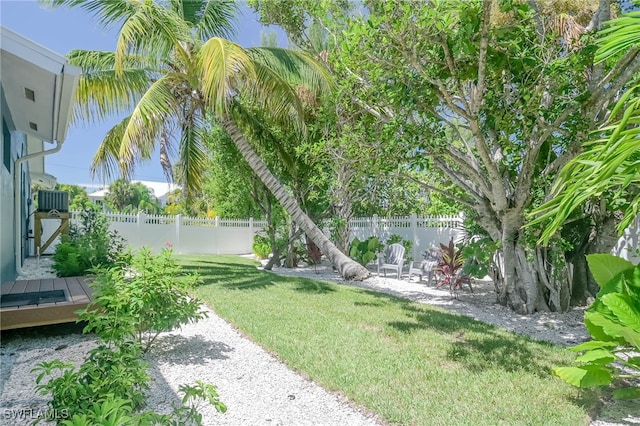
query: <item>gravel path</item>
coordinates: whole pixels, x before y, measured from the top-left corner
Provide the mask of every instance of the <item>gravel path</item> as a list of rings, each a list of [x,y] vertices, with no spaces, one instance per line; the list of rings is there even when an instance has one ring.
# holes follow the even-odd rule
[[[148,401],[150,408],[165,412],[170,410],[172,402],[179,402],[177,391],[180,384],[193,384],[197,379],[217,385],[219,394],[230,410],[220,415],[211,407],[203,406],[202,411],[206,425],[371,425],[382,424],[376,416],[351,403],[337,393],[329,392],[290,370],[274,356],[246,338],[208,308],[210,317],[161,336],[162,344],[155,347],[148,355],[153,380]],[[474,294],[465,289],[455,301],[446,290],[435,289],[414,279],[410,282],[375,276],[361,283],[345,283],[327,264],[316,268],[277,269],[275,273],[311,277],[388,293],[423,303],[428,303],[541,340],[569,346],[589,338],[582,323],[583,310],[577,309],[565,314],[549,313],[521,316],[495,303],[495,295],[490,280],[474,283]],[[35,376],[30,371],[36,363],[57,358],[79,363],[95,342],[92,336],[82,335],[76,324],[3,333],[0,352],[0,425],[14,425],[29,424],[29,417],[46,407],[46,399],[35,394]],[[597,421],[592,422],[592,426],[607,426],[640,424],[640,407],[636,404],[608,404]],[[44,259],[38,269],[33,263],[28,266],[32,277],[48,277],[48,260]]]

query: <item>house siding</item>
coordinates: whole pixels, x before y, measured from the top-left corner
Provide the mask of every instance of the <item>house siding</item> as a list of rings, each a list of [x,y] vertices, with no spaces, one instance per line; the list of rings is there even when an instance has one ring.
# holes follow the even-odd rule
[[[13,174],[16,160],[26,152],[26,136],[22,133],[10,130],[4,115],[2,115],[2,141],[3,163],[0,167],[0,282],[15,279],[17,275],[15,261],[15,251],[14,244],[16,236],[15,232],[14,187]],[[26,173],[26,168],[23,164],[21,178],[27,185],[23,187],[21,205],[24,213],[26,212],[27,200],[29,195],[30,187]],[[25,236],[28,225],[25,214],[22,216],[26,219],[21,222],[21,232]],[[26,244],[22,244],[22,247],[16,249],[22,250]],[[24,258],[25,251],[20,257]],[[5,161],[5,155],[9,161]]]

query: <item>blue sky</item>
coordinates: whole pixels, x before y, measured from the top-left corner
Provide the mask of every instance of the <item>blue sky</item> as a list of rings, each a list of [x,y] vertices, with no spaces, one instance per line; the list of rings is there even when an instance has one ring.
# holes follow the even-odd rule
[[[103,50],[113,50],[116,43],[116,31],[106,32],[96,24],[88,14],[78,9],[59,8],[55,9],[45,9],[34,0],[0,0],[0,24],[58,53],[65,55],[72,49]],[[92,125],[78,124],[70,127],[67,138],[60,152],[46,158],[46,172],[57,177],[59,183],[88,184],[100,185],[101,181],[91,179],[89,168],[93,155],[106,133],[118,120],[114,119],[107,122]],[[257,16],[245,4],[241,4],[241,13],[237,18],[235,41],[246,47],[256,46],[260,44],[260,35],[265,29],[257,20]],[[165,181],[157,156],[148,163],[138,168],[133,179]],[[281,46],[286,46],[286,39],[282,32],[278,30],[278,41]]]

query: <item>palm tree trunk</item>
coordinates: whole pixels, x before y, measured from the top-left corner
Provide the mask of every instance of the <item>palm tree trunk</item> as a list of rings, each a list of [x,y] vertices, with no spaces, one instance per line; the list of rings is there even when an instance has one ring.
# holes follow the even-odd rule
[[[342,253],[326,236],[318,227],[302,210],[297,203],[286,191],[282,184],[276,179],[253,149],[241,131],[229,117],[224,117],[221,121],[222,126],[227,132],[253,171],[262,181],[298,225],[305,233],[321,250],[327,257],[345,280],[363,280],[370,275],[368,270]]]

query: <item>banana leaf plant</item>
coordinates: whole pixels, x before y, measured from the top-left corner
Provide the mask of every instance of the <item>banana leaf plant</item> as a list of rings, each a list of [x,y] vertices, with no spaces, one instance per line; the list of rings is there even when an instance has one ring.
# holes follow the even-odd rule
[[[640,399],[640,265],[634,265],[628,261],[610,254],[593,254],[586,257],[595,280],[601,288],[594,302],[585,313],[585,325],[593,339],[570,349],[581,354],[575,360],[576,366],[566,366],[553,368],[553,374],[576,387],[585,388],[601,386],[616,385],[612,395],[616,399]]]

